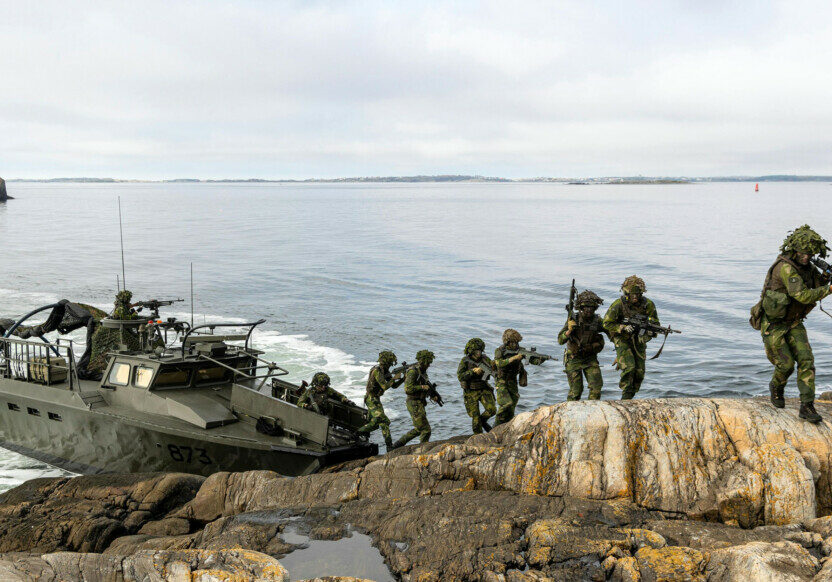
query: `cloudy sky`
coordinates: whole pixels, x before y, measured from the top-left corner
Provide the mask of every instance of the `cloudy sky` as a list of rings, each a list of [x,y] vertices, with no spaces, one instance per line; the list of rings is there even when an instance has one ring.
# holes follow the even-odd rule
[[[832,174],[832,5],[827,1],[783,2],[725,0],[480,2],[236,1],[27,2],[0,0],[0,174],[6,178],[76,176],[135,178],[289,178],[456,173],[514,177],[636,175]]]

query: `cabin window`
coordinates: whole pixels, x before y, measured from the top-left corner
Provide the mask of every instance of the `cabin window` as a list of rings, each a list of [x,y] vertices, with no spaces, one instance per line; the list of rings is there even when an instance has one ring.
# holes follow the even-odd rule
[[[154,383],[154,388],[160,388],[180,386],[187,386],[190,382],[190,374],[188,370],[184,369],[167,369],[163,368],[158,374]]]
[[[135,375],[133,384],[137,387],[142,388],[147,388],[150,384],[154,372],[153,368],[148,367],[144,366],[137,366],[135,370]]]
[[[50,420],[57,421],[62,421],[62,417],[59,414],[51,412],[48,412],[48,417]]]
[[[224,368],[218,367],[211,367],[207,368],[202,368],[197,370],[197,384],[213,383],[225,380],[228,375],[229,371]]]
[[[30,407],[27,408],[28,414],[36,416],[40,416],[40,413],[38,409]]]
[[[20,411],[20,407],[18,405],[9,402],[8,405],[8,409],[12,411]]]
[[[125,363],[115,363],[108,377],[108,383],[115,385],[125,386],[128,385],[130,374],[130,365]]]

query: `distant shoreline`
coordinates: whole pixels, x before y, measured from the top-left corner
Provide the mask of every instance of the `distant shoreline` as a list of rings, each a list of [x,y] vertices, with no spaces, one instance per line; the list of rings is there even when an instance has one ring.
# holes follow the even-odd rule
[[[571,185],[588,185],[603,184],[620,185],[685,184],[709,182],[832,182],[832,176],[810,176],[788,175],[705,177],[641,177],[559,178],[546,177],[513,179],[509,178],[462,175],[436,175],[431,176],[371,177],[292,179],[196,179],[187,178],[160,180],[144,180],[80,177],[76,178],[28,179],[7,179],[6,182],[25,183],[85,183],[97,184],[130,183],[256,183],[294,184],[315,183],[557,183]]]

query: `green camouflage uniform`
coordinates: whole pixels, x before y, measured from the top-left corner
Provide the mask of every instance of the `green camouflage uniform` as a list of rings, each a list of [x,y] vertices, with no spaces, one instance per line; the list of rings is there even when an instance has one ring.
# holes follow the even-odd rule
[[[297,406],[303,408],[308,408],[326,416],[330,413],[331,409],[330,399],[332,399],[347,404],[353,403],[344,395],[329,386],[329,379],[327,375],[325,381],[318,380],[319,374],[323,375],[323,373],[317,373],[313,379],[312,383],[301,396],[297,402]]]
[[[525,377],[526,373],[522,360],[511,362],[508,354],[511,350],[506,347],[506,343],[512,338],[519,344],[523,337],[515,330],[509,329],[503,333],[503,344],[496,349],[494,358],[492,362],[495,378],[496,403],[498,408],[495,420],[495,426],[510,421],[514,416],[516,406],[519,400],[519,394],[518,379],[521,375]],[[536,365],[540,363],[534,357],[528,363]]]
[[[392,444],[390,429],[390,421],[386,414],[380,398],[388,389],[398,387],[405,380],[393,378],[389,371],[389,367],[394,361],[386,366],[380,364],[371,369],[367,383],[364,401],[368,411],[369,421],[357,431],[368,434],[379,428],[388,447]]]
[[[646,344],[652,337],[645,335],[628,334],[624,330],[625,325],[621,323],[623,318],[635,315],[646,315],[649,321],[657,325],[660,324],[654,303],[645,297],[636,305],[631,304],[624,296],[617,299],[612,303],[603,320],[603,326],[614,343],[616,351],[616,366],[621,372],[619,386],[622,391],[622,399],[632,399],[638,391],[644,379],[646,366]]]
[[[87,372],[93,375],[100,374],[104,371],[107,365],[107,354],[119,349],[122,342],[126,345],[127,350],[134,351],[141,351],[141,341],[135,329],[128,329],[106,328],[99,325],[91,338],[92,350]],[[131,306],[132,293],[126,289],[117,293],[113,311],[110,317],[117,320],[136,320],[138,316]]]
[[[815,398],[815,373],[814,358],[803,321],[818,302],[830,294],[830,287],[823,282],[820,273],[811,265],[803,266],[794,261],[791,256],[781,255],[770,270],[766,282],[762,303],[763,311],[761,331],[767,357],[775,367],[771,383],[772,388],[782,390],[797,364],[797,382],[801,403],[805,404],[812,403]]]
[[[422,370],[422,364],[408,368],[405,378],[405,392],[407,396],[406,405],[414,427],[394,443],[393,448],[398,448],[418,436],[421,442],[428,442],[431,435],[431,427],[428,421],[425,408],[430,390],[425,388],[430,382],[426,370]],[[419,353],[416,360],[420,360]]]
[[[463,395],[466,411],[472,420],[472,429],[475,434],[482,433],[487,424],[488,420],[496,414],[495,396],[491,387],[481,373],[477,374],[473,370],[483,363],[491,366],[491,361],[482,353],[479,360],[474,360],[469,353],[468,346],[466,346],[466,354],[460,361],[457,372],[457,377],[463,389]],[[480,403],[484,411],[480,414]]]
[[[593,314],[590,321],[584,321],[582,314],[578,313],[575,320],[577,325],[569,336],[566,335],[568,328],[568,320],[558,335],[558,341],[561,346],[566,343],[567,347],[564,352],[564,368],[569,384],[568,400],[579,400],[583,391],[583,379],[585,375],[589,393],[589,400],[600,400],[603,381],[597,355],[604,348],[603,327],[603,322],[600,316]]]

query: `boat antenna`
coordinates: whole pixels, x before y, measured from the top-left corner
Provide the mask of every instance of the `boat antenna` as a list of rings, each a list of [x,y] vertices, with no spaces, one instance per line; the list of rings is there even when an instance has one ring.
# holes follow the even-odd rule
[[[193,273],[193,261],[190,264],[190,285],[191,307],[191,326],[193,329],[194,323],[194,296]]]
[[[122,276],[122,282],[124,285],[125,290],[126,288],[125,263],[124,256],[123,231],[121,206],[120,197],[119,195],[118,200],[119,223],[121,250]]]
[[[116,276],[117,282],[117,293],[120,292],[120,281],[118,273]]]

